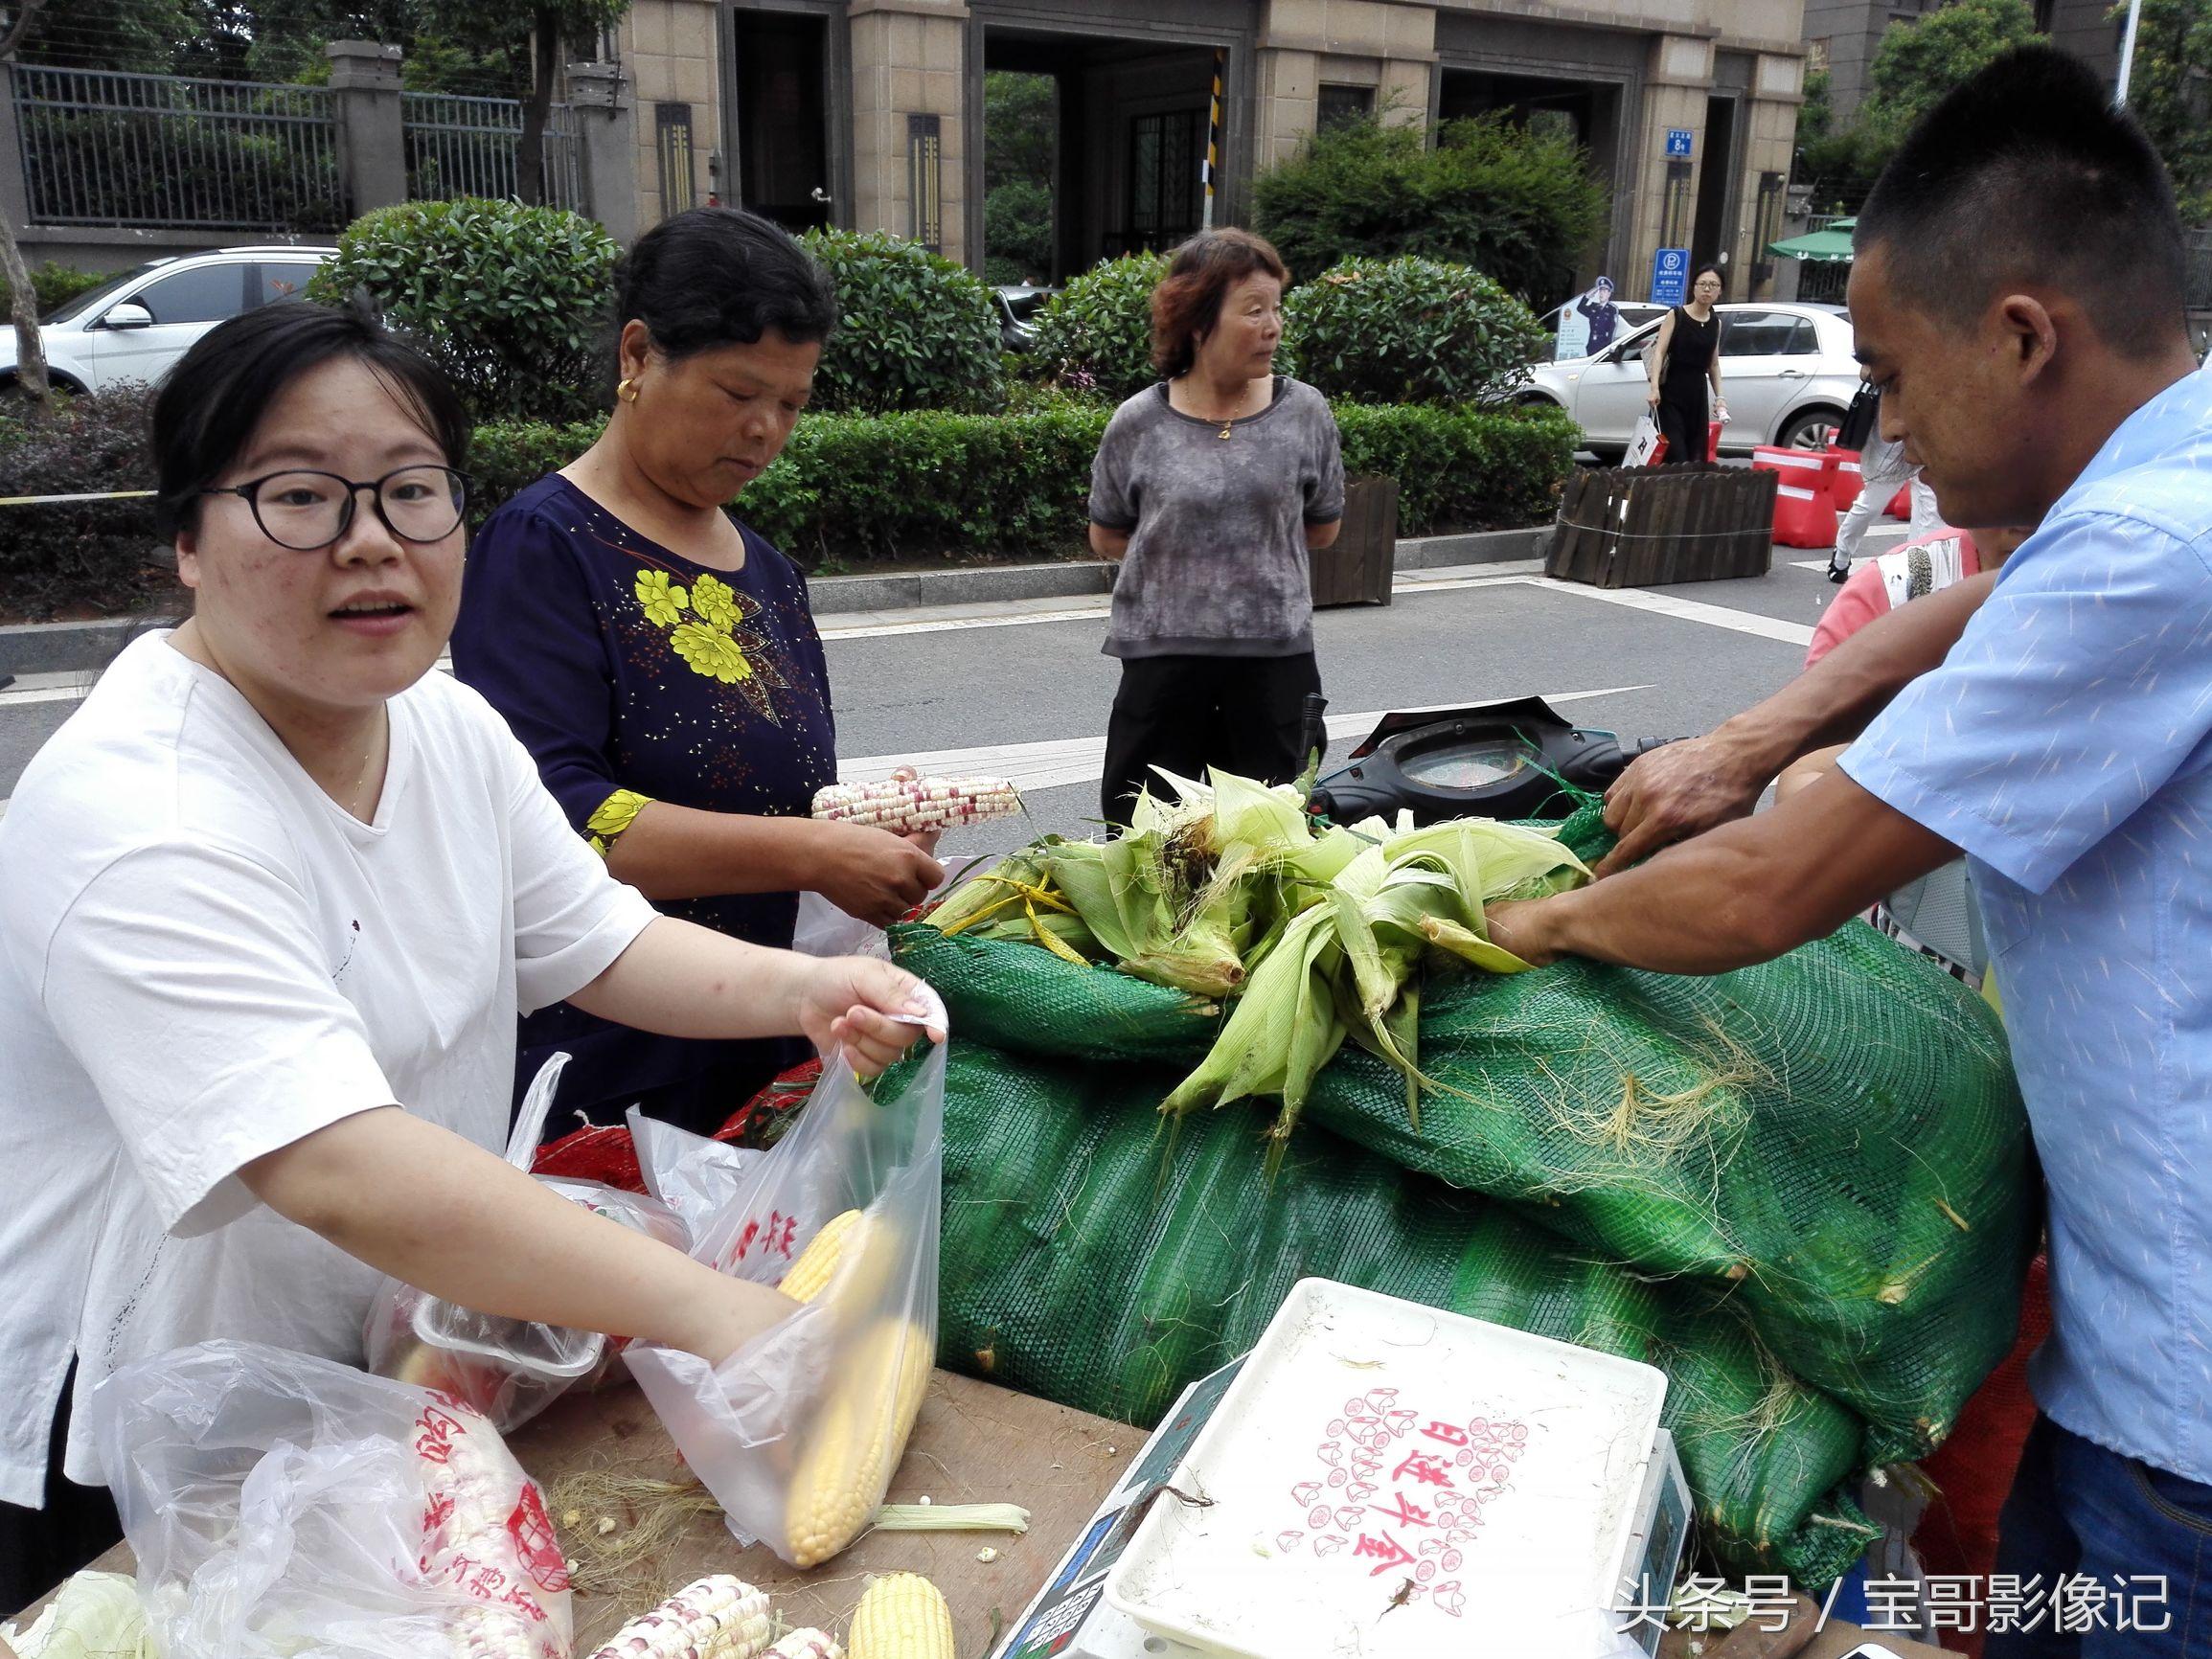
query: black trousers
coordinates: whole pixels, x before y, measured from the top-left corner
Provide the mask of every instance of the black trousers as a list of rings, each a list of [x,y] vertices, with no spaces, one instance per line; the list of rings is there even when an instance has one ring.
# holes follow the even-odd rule
[[[1161,656],[1126,659],[1109,719],[1102,791],[1103,815],[1111,824],[1126,825],[1136,796],[1156,764],[1186,778],[1202,780],[1209,766],[1273,784],[1293,781],[1305,768],[1304,698],[1321,689],[1315,657],[1311,651],[1285,657]]]
[[[1704,379],[1699,379],[1688,393],[1675,393],[1663,390],[1655,414],[1658,429],[1668,444],[1661,465],[1703,464],[1707,461],[1709,415]]]
[[[50,1435],[44,1508],[38,1511],[0,1502],[0,1616],[10,1617],[115,1544],[124,1535],[108,1489],[79,1486],[61,1473],[76,1370],[73,1361]]]

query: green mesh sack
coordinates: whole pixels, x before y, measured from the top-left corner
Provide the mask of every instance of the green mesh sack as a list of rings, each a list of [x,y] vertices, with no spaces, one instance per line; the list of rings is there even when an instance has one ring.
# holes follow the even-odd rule
[[[942,1363],[1061,1403],[1151,1427],[1189,1382],[1251,1349],[1297,1279],[1321,1276],[1660,1365],[1671,1377],[1666,1412],[1714,1554],[1740,1571],[1788,1573],[1800,1583],[1824,1586],[1857,1557],[1873,1531],[1837,1489],[1861,1464],[1861,1428],[1848,1410],[1788,1375],[1732,1303],[1689,1285],[1653,1283],[1573,1246],[1500,1206],[1406,1171],[1319,1128],[1301,1129],[1271,1186],[1258,1151],[1265,1115],[1235,1108],[1164,1125],[1152,1108],[1174,1071],[1026,1058],[960,1037],[948,1063],[940,1313]]]
[[[1710,978],[1653,974],[1577,961],[1503,978],[1450,968],[1428,973],[1422,988],[1419,1063],[1430,1081],[1416,1132],[1399,1073],[1349,1045],[1319,1074],[1305,1118],[1404,1168],[1518,1205],[1551,1230],[1645,1271],[1722,1291],[1783,1365],[1865,1420],[1870,1462],[1911,1460],[1942,1441],[1959,1407],[2008,1349],[2038,1222],[2026,1125],[1998,1023],[1978,996],[1857,921],[1773,963]],[[1219,1008],[1106,968],[1071,964],[1029,944],[944,937],[923,924],[896,932],[901,961],[939,989],[963,1037],[1037,1057],[1190,1067],[1205,1055],[1220,1023]],[[1585,857],[1602,851],[1604,831],[1593,807],[1562,826],[1562,838]],[[1179,1078],[1166,1071],[1147,1084],[1162,1100]]]

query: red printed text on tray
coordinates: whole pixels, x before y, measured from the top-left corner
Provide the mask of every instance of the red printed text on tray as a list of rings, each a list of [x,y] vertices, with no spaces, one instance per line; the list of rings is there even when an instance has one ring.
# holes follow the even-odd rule
[[[1482,1419],[1451,1420],[1400,1405],[1400,1390],[1384,1388],[1346,1400],[1342,1414],[1328,1420],[1317,1443],[1314,1474],[1291,1486],[1288,1495],[1304,1524],[1279,1532],[1275,1544],[1287,1554],[1306,1546],[1322,1558],[1347,1552],[1378,1578],[1394,1573],[1411,1581],[1399,1604],[1424,1599],[1450,1617],[1462,1616],[1465,1596],[1458,1574],[1483,1522],[1483,1511],[1510,1488],[1513,1472],[1529,1441],[1524,1422]]]

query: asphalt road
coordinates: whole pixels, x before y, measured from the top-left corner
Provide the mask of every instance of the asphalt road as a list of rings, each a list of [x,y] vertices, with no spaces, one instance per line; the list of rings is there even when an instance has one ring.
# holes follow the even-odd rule
[[[1402,585],[1392,605],[1327,610],[1316,619],[1316,644],[1336,737],[1330,759],[1338,759],[1381,711],[1539,693],[1564,697],[1575,721],[1635,736],[1694,734],[1768,693],[1798,670],[1804,639],[1835,588],[1782,549],[1766,578],[1608,595],[1541,580],[1519,565],[1420,573],[1420,585]],[[950,850],[991,851],[1048,830],[1085,834],[1097,812],[1097,753],[1120,668],[1099,651],[1106,626],[1102,603],[995,606],[959,621],[924,611],[824,620],[842,755],[851,777],[884,771],[907,756],[937,756],[936,765],[1012,774],[1026,786],[1030,822],[982,827],[954,838]],[[66,685],[0,692],[0,798],[6,798],[29,758],[74,707]]]

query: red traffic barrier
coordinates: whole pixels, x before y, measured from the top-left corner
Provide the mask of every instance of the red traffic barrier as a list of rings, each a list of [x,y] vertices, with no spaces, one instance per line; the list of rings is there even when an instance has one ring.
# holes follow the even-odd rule
[[[1911,514],[1910,488],[1909,484],[1900,489],[1887,504],[1884,511],[1887,517],[1898,519],[1909,519]]]
[[[1839,518],[1827,495],[1816,488],[1784,482],[1777,486],[1773,539],[1780,546],[1808,549],[1829,549],[1836,545]]]
[[[1707,460],[1709,464],[1718,462],[1721,437],[1724,423],[1714,421],[1708,423],[1708,438]],[[1658,466],[1666,460],[1668,449],[1668,441],[1661,437],[1646,466]]]

